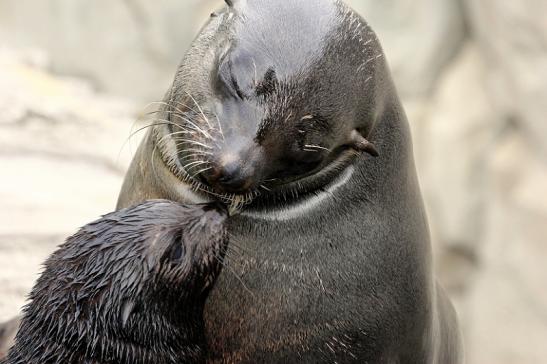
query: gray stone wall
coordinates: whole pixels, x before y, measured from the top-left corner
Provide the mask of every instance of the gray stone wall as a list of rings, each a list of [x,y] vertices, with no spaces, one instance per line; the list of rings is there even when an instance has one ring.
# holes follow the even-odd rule
[[[502,1],[498,0],[353,0],[352,5],[365,16],[380,36],[412,125],[417,165],[430,218],[438,275],[456,303],[465,334],[468,363],[542,363],[547,355],[547,264],[547,108],[547,2],[543,0]],[[80,225],[112,209],[135,139],[118,158],[119,150],[128,137],[134,120],[149,102],[161,99],[188,44],[210,11],[221,4],[221,0],[93,0],[0,0],[0,197],[2,201],[0,233],[0,319],[16,313],[37,272],[39,263],[62,238]]]

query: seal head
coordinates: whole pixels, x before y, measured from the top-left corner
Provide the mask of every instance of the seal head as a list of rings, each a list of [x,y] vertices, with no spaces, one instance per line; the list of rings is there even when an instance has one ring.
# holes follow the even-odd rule
[[[319,188],[330,182],[362,152],[377,156],[378,152],[372,142],[367,139],[373,128],[378,98],[375,82],[382,72],[372,72],[383,56],[375,35],[362,20],[341,18],[342,5],[334,1],[317,1],[312,8],[307,1],[290,2],[258,0],[227,1],[229,6],[210,21],[185,57],[164,106],[160,111],[159,146],[168,165],[198,190],[232,203],[247,203],[257,200],[285,200],[287,194],[301,193]]]
[[[227,245],[227,238],[224,226],[226,212],[215,206],[186,206],[166,201],[150,201],[143,204],[110,214],[84,227],[64,244],[46,261],[44,271],[30,294],[30,302],[26,307],[15,345],[8,354],[7,364],[21,363],[162,363],[201,362],[205,348],[202,313],[205,300],[219,273]]]

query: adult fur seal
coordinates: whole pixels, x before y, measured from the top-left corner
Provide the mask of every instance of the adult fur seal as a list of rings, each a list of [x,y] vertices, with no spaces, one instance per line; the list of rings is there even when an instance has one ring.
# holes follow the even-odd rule
[[[226,261],[240,277],[221,275],[204,308],[211,362],[284,363],[456,363],[460,361],[457,321],[452,306],[433,278],[428,227],[416,174],[408,124],[377,37],[364,20],[340,1],[322,0],[275,1],[269,0],[232,1],[210,19],[186,54],[162,106],[130,168],[119,199],[120,208],[148,198],[164,198],[188,202],[220,198],[242,213],[229,220],[228,229],[241,247],[240,254]]]
[[[205,349],[203,318],[203,304],[220,270],[220,263],[227,248],[227,237],[224,225],[226,212],[213,206],[186,206],[166,201],[150,201],[141,205],[110,214],[84,227],[57,250],[45,263],[45,269],[32,291],[15,342],[3,364],[81,364],[198,363],[203,361]]]

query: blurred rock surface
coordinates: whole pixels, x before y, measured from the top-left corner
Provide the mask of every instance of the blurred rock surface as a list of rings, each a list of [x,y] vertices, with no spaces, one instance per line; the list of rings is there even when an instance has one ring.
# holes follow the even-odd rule
[[[220,1],[204,0],[124,0],[120,1],[104,0],[0,0],[0,43],[18,47],[37,47],[46,50],[51,57],[52,69],[59,73],[86,77],[95,87],[134,99],[158,101],[171,82],[174,70],[202,22],[209,14],[209,9],[219,5]]]
[[[55,76],[47,71],[48,60],[43,54],[33,51],[14,52],[2,47],[0,51],[0,169],[0,222],[0,320],[4,320],[18,312],[38,272],[39,265],[54,248],[79,227],[115,208],[115,197],[119,190],[124,173],[130,159],[130,143],[121,149],[135,121],[132,103],[97,94],[90,88],[88,82],[72,78]],[[132,140],[133,146],[139,140]]]
[[[514,364],[543,362],[547,354],[547,264],[547,124],[547,2],[543,0],[502,1],[494,0],[350,0],[379,33],[411,122],[418,168],[430,219],[439,278],[452,294],[463,323],[469,364]],[[2,201],[0,235],[0,282],[3,288],[0,304],[0,318],[7,318],[17,310],[34,277],[38,263],[68,232],[113,207],[128,156],[116,162],[117,155],[131,128],[133,107],[117,98],[93,91],[96,89],[137,101],[140,109],[149,102],[161,99],[188,44],[211,10],[223,3],[219,0],[127,0],[116,2],[105,0],[0,0],[0,45],[43,48],[51,59],[35,52],[0,57],[0,178],[0,197]]]
[[[348,1],[356,11],[360,12],[378,34],[390,62],[393,74],[398,83],[399,92],[404,96],[427,96],[433,89],[439,75],[457,53],[465,38],[466,31],[462,5],[460,1],[448,0],[399,0],[393,1],[363,0]]]

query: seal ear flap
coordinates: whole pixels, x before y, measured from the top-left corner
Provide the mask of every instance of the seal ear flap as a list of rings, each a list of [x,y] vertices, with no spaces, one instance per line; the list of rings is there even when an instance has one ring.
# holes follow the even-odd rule
[[[362,134],[357,130],[353,130],[351,134],[350,144],[357,150],[365,152],[369,154],[374,157],[378,157],[379,153],[373,143],[372,143],[362,136]]]

